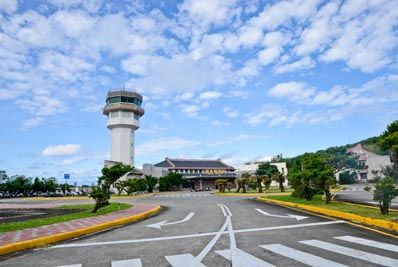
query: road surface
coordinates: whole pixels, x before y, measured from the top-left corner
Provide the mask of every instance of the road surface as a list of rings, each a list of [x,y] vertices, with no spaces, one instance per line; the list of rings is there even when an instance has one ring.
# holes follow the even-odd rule
[[[151,197],[139,200],[135,199],[125,201],[159,204],[166,208],[162,213],[143,221],[91,236],[61,243],[47,248],[33,250],[1,258],[0,266],[93,266],[97,267],[106,266],[225,266],[338,266],[398,266],[398,239],[353,226],[345,222],[321,217],[240,197],[219,197],[206,193],[176,193],[171,195]]]
[[[373,193],[374,188],[372,186],[371,192],[366,191],[364,190],[365,184],[354,184],[352,185],[344,185],[344,189],[343,190],[336,193],[335,200],[343,201],[361,204],[365,205],[378,206],[378,202],[373,201]],[[398,198],[396,198],[392,201],[391,206],[391,208],[398,209]]]

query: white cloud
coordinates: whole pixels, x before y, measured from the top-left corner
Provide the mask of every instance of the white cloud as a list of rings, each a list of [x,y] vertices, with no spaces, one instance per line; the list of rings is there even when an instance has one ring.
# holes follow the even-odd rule
[[[304,83],[298,82],[288,82],[284,83],[280,83],[276,85],[268,91],[268,95],[279,98],[283,98],[288,100],[300,102],[308,102],[313,95],[315,91],[315,88],[311,87]]]
[[[340,24],[336,26],[342,29],[325,53],[320,56],[320,59],[327,62],[332,62],[342,60],[352,69],[358,69],[364,72],[374,72],[388,65],[391,61],[389,54],[398,42],[398,38],[394,30],[397,24],[398,15],[396,1],[370,1],[366,3],[366,9],[363,7],[359,9],[366,15],[360,16],[357,14],[355,18],[351,19],[352,12],[357,13],[350,8],[347,8],[347,4],[343,6],[342,15],[339,19]]]
[[[68,156],[73,155],[79,152],[81,148],[81,146],[77,144],[67,144],[63,145],[59,145],[49,146],[44,149],[41,154],[44,156]]]
[[[187,0],[182,3],[179,8],[181,12],[188,12],[188,17],[196,23],[202,25],[206,27],[210,25],[222,25],[231,19],[230,15],[237,1],[231,0]]]
[[[24,130],[41,125],[44,121],[45,120],[41,117],[36,117],[23,121],[21,129],[22,128]]]
[[[281,65],[279,65],[274,68],[276,73],[282,73],[293,72],[301,70],[303,70],[315,67],[315,62],[309,57],[304,57],[299,60],[289,63]]]
[[[232,65],[224,58],[220,56],[213,56],[209,58],[198,60],[194,60],[190,57],[186,55],[177,55],[172,58],[168,58],[157,56],[150,59],[147,66],[143,67],[146,71],[144,76],[131,79],[127,85],[140,90],[155,97],[177,93],[190,92],[202,90],[206,87],[211,86],[218,86],[235,83],[236,79],[233,74]]]
[[[272,63],[278,58],[283,51],[283,45],[286,41],[284,36],[279,32],[271,32],[267,34],[266,34],[263,41],[265,48],[259,52],[258,57],[260,64],[264,66]]]
[[[235,109],[227,107],[226,106],[223,110],[224,114],[229,118],[235,118],[240,116],[240,113]]]
[[[79,156],[77,157],[73,157],[71,158],[58,161],[55,161],[54,164],[57,165],[65,166],[66,165],[71,165],[83,162],[84,161],[88,159],[85,157]]]
[[[199,96],[200,99],[202,100],[206,100],[217,99],[221,97],[222,95],[222,93],[217,91],[204,91],[206,92],[202,92]]]
[[[253,135],[247,134],[241,134],[228,138],[226,138],[220,141],[206,144],[209,146],[217,146],[229,144],[236,143],[249,140],[255,139],[259,139],[266,138],[266,136]]]
[[[17,0],[3,0],[5,1],[0,1],[0,11],[4,11],[6,13],[11,14],[15,12],[17,10],[18,4]]]
[[[322,7],[318,12],[311,23],[310,27],[306,28],[302,33],[300,39],[300,43],[293,50],[299,55],[306,55],[311,53],[320,49],[323,44],[329,43],[331,38],[339,31],[339,27],[336,27],[332,20],[333,16],[335,15],[339,8],[339,2],[330,2]]]
[[[45,116],[54,115],[58,113],[66,112],[66,108],[64,104],[59,100],[55,98],[46,96],[44,95],[36,95],[31,99],[23,98],[16,101],[19,106],[23,109],[24,109],[37,116]]]
[[[191,148],[195,146],[200,144],[199,142],[178,137],[170,137],[166,138],[161,138],[148,141],[139,144],[136,148],[136,154],[139,156],[158,154],[162,152],[166,153],[170,151],[183,149],[187,148]]]
[[[195,117],[197,116],[200,109],[200,107],[196,105],[189,105],[183,104],[178,106],[181,111],[185,114],[190,117]]]

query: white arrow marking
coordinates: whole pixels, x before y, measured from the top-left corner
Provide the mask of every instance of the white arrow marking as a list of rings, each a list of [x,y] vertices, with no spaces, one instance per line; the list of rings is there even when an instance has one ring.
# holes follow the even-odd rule
[[[194,215],[194,212],[190,212],[184,219],[179,221],[167,223],[167,220],[152,224],[148,225],[145,226],[153,228],[161,229],[161,226],[164,226],[177,224],[189,221]]]
[[[273,217],[286,218],[293,218],[297,220],[297,221],[302,220],[308,218],[310,217],[295,215],[290,214],[286,214],[287,216],[280,215],[276,215],[268,213],[260,209],[256,209],[256,210],[264,215]]]

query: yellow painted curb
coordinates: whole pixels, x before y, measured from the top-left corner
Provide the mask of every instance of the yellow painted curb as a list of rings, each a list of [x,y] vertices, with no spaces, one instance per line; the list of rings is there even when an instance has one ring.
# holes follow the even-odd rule
[[[138,214],[95,225],[68,232],[61,233],[49,236],[42,237],[30,240],[18,242],[0,247],[0,255],[8,254],[14,252],[43,246],[62,241],[93,233],[101,231],[129,223],[144,219],[148,217],[153,214],[157,213],[161,208],[160,206],[156,206],[156,207],[148,211]]]
[[[256,199],[263,202],[264,202],[286,206],[300,209],[312,212],[334,217],[358,223],[364,224],[369,226],[373,226],[381,228],[392,231],[398,232],[398,223],[393,222],[379,219],[375,219],[358,215],[348,213],[322,208],[301,204],[277,200],[261,198]]]

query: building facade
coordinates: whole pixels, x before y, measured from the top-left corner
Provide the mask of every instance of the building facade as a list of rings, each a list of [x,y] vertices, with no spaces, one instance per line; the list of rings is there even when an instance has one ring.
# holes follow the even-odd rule
[[[109,91],[106,98],[106,104],[103,110],[103,114],[107,116],[107,126],[111,131],[111,148],[110,161],[104,165],[110,165],[116,163],[122,163],[134,167],[135,132],[140,126],[140,117],[144,115],[144,109],[141,107],[143,99],[141,95],[137,93],[123,90]]]
[[[244,164],[236,166],[236,172],[239,176],[243,174],[244,173],[248,173],[252,175],[255,174],[256,170],[257,170],[259,165],[264,163],[266,162],[249,162]],[[286,162],[271,162],[270,164],[275,166],[277,167],[279,172],[283,174],[287,178],[288,171],[287,167]],[[277,186],[279,185],[276,181],[272,181],[270,186]],[[288,185],[288,180],[286,178],[285,180],[284,185]]]
[[[358,180],[362,182],[373,181],[376,177],[375,173],[380,173],[381,169],[392,164],[391,160],[389,155],[379,155],[369,151],[363,148],[361,144],[357,144],[357,145],[347,150],[347,153],[354,155],[358,157],[358,162],[363,168],[357,172],[358,176]]]
[[[226,164],[219,159],[214,160],[204,159],[177,159],[165,158],[165,160],[154,165],[156,171],[158,172],[162,170],[169,172],[175,172],[180,173],[188,180],[188,184],[192,189],[199,190],[213,189],[216,188],[216,179],[225,179],[231,182],[233,182],[236,177],[235,170],[232,166]]]

